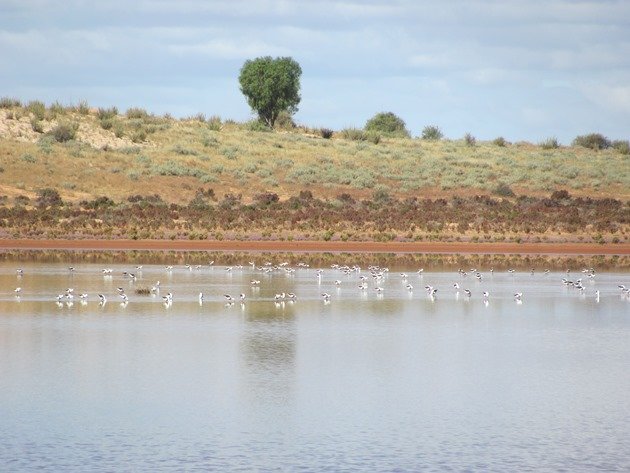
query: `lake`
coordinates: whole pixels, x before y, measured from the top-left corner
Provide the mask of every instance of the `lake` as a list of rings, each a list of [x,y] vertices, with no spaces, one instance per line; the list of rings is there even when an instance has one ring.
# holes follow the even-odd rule
[[[417,268],[392,268],[376,280],[366,268],[345,272],[337,268],[307,268],[303,267],[251,268],[245,260],[243,268],[214,265],[197,267],[111,264],[111,274],[102,274],[105,266],[82,263],[68,264],[1,262],[0,275],[0,471],[252,471],[630,471],[630,299],[618,286],[630,286],[629,273],[598,273],[592,278],[575,267],[571,272],[490,271],[481,267],[482,280],[455,272],[416,272]],[[159,280],[159,292],[140,296],[135,289],[154,287]],[[582,279],[583,291],[561,281]],[[296,293],[296,300],[275,300],[281,294]],[[359,290],[360,276],[367,276],[367,290]],[[431,298],[424,286],[433,286],[438,292]],[[98,293],[105,295],[107,303],[99,303]],[[162,302],[170,291],[173,303]],[[117,288],[129,297],[125,304]],[[122,272],[135,273],[135,280]]]

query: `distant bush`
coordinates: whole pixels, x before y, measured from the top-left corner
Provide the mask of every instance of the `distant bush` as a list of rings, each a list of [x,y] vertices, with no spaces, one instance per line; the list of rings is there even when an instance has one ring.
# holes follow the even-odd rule
[[[97,116],[100,120],[107,119],[112,119],[118,116],[118,109],[115,107],[112,107],[108,108],[99,108],[97,111]]]
[[[504,147],[508,145],[508,143],[504,138],[500,136],[493,140],[493,144],[500,147]]]
[[[438,141],[442,139],[443,135],[442,131],[437,126],[429,125],[424,127],[422,131],[421,137],[423,140]]]
[[[50,105],[50,106],[48,110],[49,117],[51,118],[55,118],[59,116],[67,114],[66,113],[66,109],[62,104],[57,101]]]
[[[558,141],[555,137],[550,137],[540,142],[539,145],[542,148],[547,150],[552,149],[556,149],[560,147],[560,145]]]
[[[320,134],[322,138],[327,139],[328,139],[332,138],[333,134],[333,130],[326,128],[321,128],[319,131]]]
[[[222,121],[220,116],[218,116],[214,115],[207,119],[208,128],[213,131],[220,131],[222,127]]]
[[[339,133],[342,138],[355,141],[365,141],[367,138],[366,133],[362,130],[355,128],[344,128]]]
[[[620,153],[626,155],[630,154],[630,142],[627,140],[616,140],[612,142],[612,147]]]
[[[367,132],[365,135],[365,140],[366,140],[374,144],[378,144],[381,140],[381,135],[375,132]]]
[[[114,119],[110,118],[104,118],[100,120],[100,126],[105,130],[111,130],[114,124]]]
[[[267,125],[267,124],[260,120],[256,119],[248,122],[247,122],[246,126],[247,130],[257,132],[269,132],[273,130]]]
[[[368,120],[363,129],[367,132],[374,132],[382,135],[396,137],[410,137],[410,135],[403,120],[391,112],[383,112],[375,114],[375,116]]]
[[[121,123],[117,122],[116,122],[113,127],[113,130],[114,134],[117,138],[121,138],[124,136],[125,132],[124,126]]]
[[[570,199],[571,197],[568,191],[564,190],[556,190],[558,191],[554,191],[551,195],[550,198],[555,201],[566,200]]]
[[[512,189],[507,184],[503,183],[500,183],[494,188],[493,193],[495,194],[504,197],[512,197],[515,195]]]
[[[33,117],[30,121],[31,127],[34,132],[39,133],[43,133],[43,126],[41,122],[37,117]]]
[[[36,203],[38,207],[58,206],[64,204],[57,190],[52,188],[44,188],[42,189],[38,189],[36,195]]]
[[[7,109],[17,107],[21,107],[22,104],[21,104],[20,100],[13,98],[7,97],[3,97],[1,98],[0,99],[0,108]]]
[[[611,144],[610,140],[601,134],[599,133],[592,133],[590,134],[577,136],[573,141],[573,146],[580,146],[596,150],[599,150],[609,148]]]
[[[132,142],[136,143],[140,143],[145,141],[147,137],[147,133],[146,130],[142,129],[137,129],[131,136],[131,138]]]
[[[264,192],[254,196],[254,200],[258,205],[263,206],[267,206],[279,201],[279,196],[275,193],[268,192]]]
[[[32,114],[36,118],[39,120],[44,120],[46,116],[46,107],[44,103],[38,100],[34,100],[29,102],[26,107],[26,110]]]
[[[81,115],[88,115],[90,110],[88,102],[84,100],[83,100],[79,102],[75,108],[76,112],[80,114]]]
[[[149,115],[147,111],[141,108],[131,107],[133,108],[129,108],[126,112],[126,117],[129,119],[143,119],[149,117]]]
[[[76,133],[78,129],[78,124],[69,122],[61,122],[49,132],[56,142],[66,142],[72,140],[76,137]]]
[[[474,146],[476,145],[476,138],[470,133],[466,133],[464,137],[464,141],[467,146],[475,147]]]
[[[291,130],[297,127],[291,115],[286,111],[281,111],[278,116],[274,124],[274,128],[277,128],[287,130]]]

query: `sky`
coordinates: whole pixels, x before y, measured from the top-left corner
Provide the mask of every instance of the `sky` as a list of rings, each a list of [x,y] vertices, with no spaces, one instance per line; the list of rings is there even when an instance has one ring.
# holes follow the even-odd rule
[[[239,89],[238,76],[244,61],[262,56],[290,56],[302,66],[301,100],[295,121],[306,126],[332,128],[361,127],[377,112],[393,112],[404,120],[412,136],[418,136],[426,125],[437,125],[448,138],[459,139],[467,132],[484,141],[502,136],[511,141],[539,142],[551,136],[568,145],[576,135],[599,131],[612,139],[630,139],[630,0],[451,0],[436,1],[392,0],[312,0],[0,0],[0,96],[72,104],[85,100],[93,107],[141,107],[153,113],[181,117],[202,113],[242,121],[254,117]]]

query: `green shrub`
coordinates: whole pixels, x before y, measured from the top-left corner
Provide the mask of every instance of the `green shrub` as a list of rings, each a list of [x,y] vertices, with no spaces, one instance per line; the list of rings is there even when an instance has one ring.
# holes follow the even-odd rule
[[[274,124],[274,128],[277,128],[285,130],[291,130],[297,127],[290,114],[286,111],[281,111],[278,115]]]
[[[41,189],[38,189],[36,195],[36,202],[39,207],[56,206],[62,205],[63,202],[57,190],[52,188],[45,188]]]
[[[364,128],[365,132],[375,132],[387,136],[408,138],[410,135],[403,120],[392,112],[382,112],[375,115],[375,116],[368,120]]]
[[[627,140],[616,140],[612,142],[612,147],[616,150],[621,154],[626,155],[630,154],[630,142]]]
[[[13,98],[7,97],[4,97],[0,98],[0,108],[4,109],[8,109],[17,107],[21,107],[22,104],[21,104],[20,100]]]
[[[89,105],[87,101],[83,100],[79,102],[79,103],[75,108],[76,112],[80,114],[81,115],[88,115],[90,111]]]
[[[476,138],[470,133],[466,133],[464,137],[464,141],[467,146],[474,147],[476,144]]]
[[[118,109],[115,107],[112,107],[108,108],[99,108],[97,111],[97,116],[100,120],[107,119],[112,119],[118,116]]]
[[[500,147],[504,147],[508,145],[508,143],[504,138],[500,136],[493,140],[493,144]]]
[[[27,153],[28,154],[25,154],[21,157],[22,161],[27,162],[25,163],[33,164],[37,162],[37,159],[33,156],[32,155]]]
[[[326,128],[321,128],[319,131],[322,138],[327,139],[328,139],[332,138],[333,134],[333,130]]]
[[[552,149],[556,149],[560,146],[558,141],[555,137],[551,137],[546,139],[539,143],[540,147],[547,150]]]
[[[510,187],[510,186],[505,183],[500,183],[493,189],[493,193],[500,196],[505,197],[512,197],[515,195],[513,191]]]
[[[55,118],[59,116],[67,114],[66,113],[66,109],[62,104],[57,101],[50,105],[50,106],[48,110],[50,119],[51,118]]]
[[[443,135],[442,131],[437,126],[433,125],[429,125],[424,127],[422,131],[421,138],[424,140],[434,141],[438,141],[442,139]]]
[[[214,115],[207,119],[208,128],[213,131],[220,131],[222,127],[222,120],[220,116],[218,116]]]
[[[273,130],[264,122],[260,120],[256,119],[250,121],[246,123],[246,129],[250,131],[259,132],[269,132]]]
[[[132,142],[136,143],[140,143],[145,141],[147,137],[147,132],[143,129],[139,129],[132,134],[131,137]]]
[[[378,144],[379,143],[381,139],[381,135],[375,132],[369,132],[365,134],[365,139],[370,142],[374,144]]]
[[[124,136],[125,132],[124,128],[122,124],[118,122],[116,122],[113,127],[113,131],[115,136],[118,138],[122,138]]]
[[[577,136],[573,141],[573,146],[580,146],[596,150],[599,150],[609,148],[611,144],[610,140],[601,134],[599,133],[589,133],[591,134]]]
[[[76,137],[76,133],[78,129],[78,124],[73,122],[61,122],[50,131],[50,135],[58,142],[66,142],[72,140]]]
[[[141,108],[133,107],[128,109],[127,108],[126,114],[125,114],[128,119],[144,119],[149,117],[149,115],[146,110],[145,110]]]
[[[32,117],[30,121],[31,126],[32,130],[36,132],[37,133],[43,133],[43,126],[40,120],[36,117]]]
[[[346,128],[340,131],[341,137],[348,140],[359,141],[364,141],[367,139],[367,135],[363,130],[355,128]]]
[[[40,120],[44,120],[46,116],[46,107],[44,103],[38,100],[34,100],[29,102],[26,107],[26,110],[32,114],[36,119]]]
[[[111,130],[115,122],[114,123],[114,119],[110,118],[104,118],[100,120],[100,126],[105,130]]]

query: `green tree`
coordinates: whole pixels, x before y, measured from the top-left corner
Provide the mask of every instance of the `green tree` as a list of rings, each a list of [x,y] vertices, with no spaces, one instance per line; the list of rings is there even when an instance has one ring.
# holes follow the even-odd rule
[[[377,132],[387,136],[409,137],[410,135],[403,120],[392,112],[382,112],[375,115],[375,116],[368,120],[364,128],[368,132]]]
[[[273,127],[280,113],[285,111],[292,115],[298,110],[297,106],[301,99],[300,94],[300,77],[302,72],[298,63],[290,57],[273,58],[268,56],[246,61],[241,69],[239,77],[240,89],[245,96],[249,105],[258,115],[260,120],[266,123],[269,127]]]

